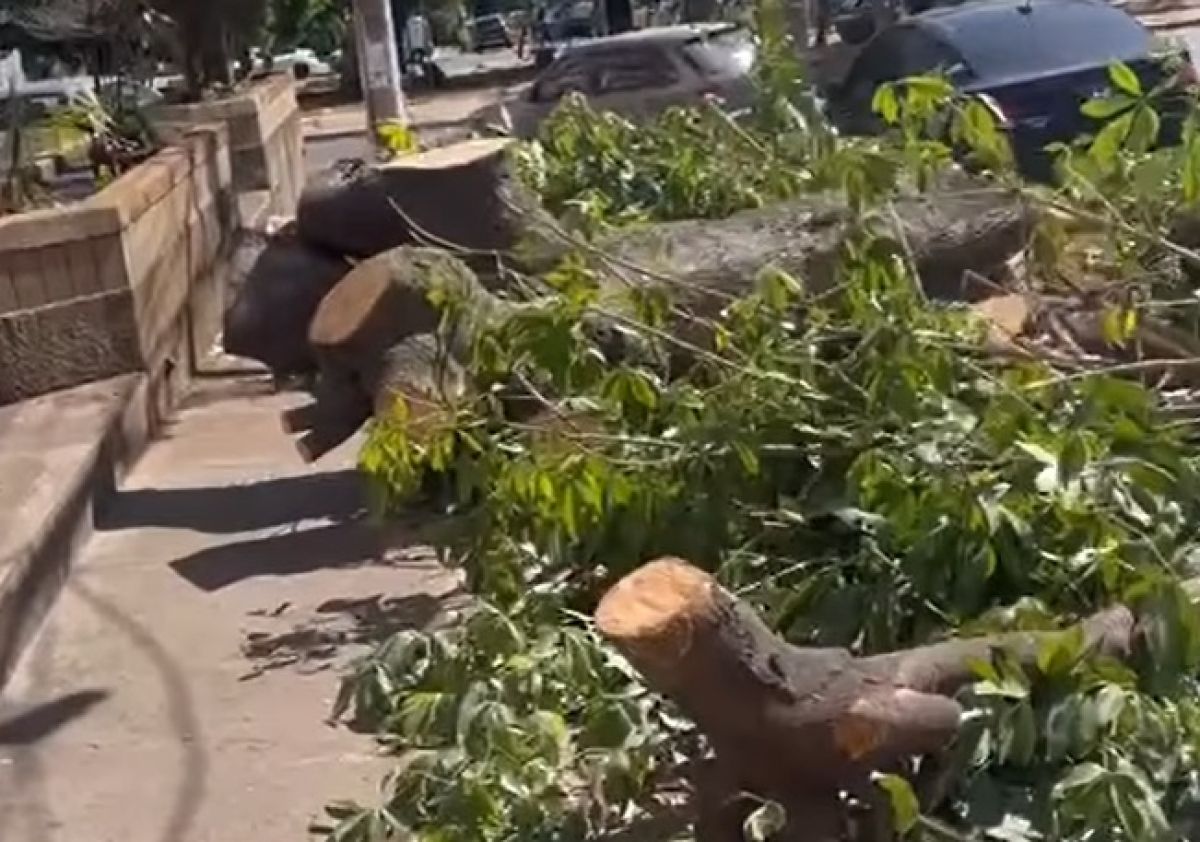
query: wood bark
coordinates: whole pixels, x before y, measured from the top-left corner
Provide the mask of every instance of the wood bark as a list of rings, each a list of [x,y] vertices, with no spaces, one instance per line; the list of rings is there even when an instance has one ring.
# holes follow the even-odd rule
[[[223,342],[226,352],[265,363],[278,377],[310,373],[316,370],[317,360],[307,341],[308,327],[322,299],[351,269],[350,263],[340,257],[317,248],[296,237],[294,228],[290,226],[278,234],[252,247],[260,250],[224,316]]]
[[[1040,647],[1057,632],[1009,634],[949,641],[874,657],[856,657],[843,649],[796,648],[775,635],[752,609],[721,588],[709,574],[678,559],[663,559],[646,564],[617,583],[603,598],[594,614],[599,630],[624,653],[652,687],[676,701],[712,742],[726,793],[744,790],[791,807],[797,821],[785,838],[809,842],[824,842],[840,837],[846,816],[842,816],[837,794],[843,790],[869,800],[875,795],[869,778],[873,770],[894,770],[904,758],[943,751],[957,734],[962,709],[950,695],[973,679],[972,660],[988,660],[994,648],[1007,649],[1020,663],[1032,664]],[[1086,646],[1111,656],[1127,655],[1132,645],[1134,618],[1128,609],[1117,605],[1082,623]]]
[[[656,284],[664,275],[673,278],[671,286],[693,310],[708,317],[716,314],[730,299],[750,292],[764,268],[772,267],[791,274],[815,294],[825,292],[840,282],[842,256],[851,232],[864,227],[897,243],[899,253],[911,261],[928,296],[942,300],[973,300],[995,292],[991,286],[972,284],[972,276],[991,276],[1027,245],[1036,219],[1034,210],[1013,191],[967,187],[901,197],[880,208],[860,213],[832,194],[818,194],[714,220],[691,220],[652,224],[620,230],[596,243],[594,258],[608,276],[623,275],[627,283]],[[638,273],[639,266],[652,271]]]
[[[368,258],[401,245],[436,246],[454,250],[482,264],[494,258],[495,253],[513,251],[527,231],[529,219],[541,213],[536,202],[510,174],[507,159],[509,139],[475,139],[401,158],[377,167],[362,168],[348,177],[331,172],[323,183],[306,189],[300,200],[297,219],[302,239],[333,252],[357,258]]]

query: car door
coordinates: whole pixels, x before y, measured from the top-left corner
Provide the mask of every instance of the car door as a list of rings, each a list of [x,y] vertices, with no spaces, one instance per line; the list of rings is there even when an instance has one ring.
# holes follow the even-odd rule
[[[961,76],[966,67],[957,51],[912,24],[900,24],[890,28],[869,43],[854,61],[844,83],[831,100],[830,117],[842,133],[862,135],[877,134],[886,127],[872,107],[875,92],[880,85],[915,76],[954,71]]]
[[[557,59],[542,73],[531,87],[525,97],[518,101],[509,109],[513,124],[513,132],[517,137],[528,138],[535,135],[541,122],[545,120],[569,93],[579,93],[591,98],[595,93],[595,77],[593,64],[582,54],[568,52]]]
[[[633,119],[652,117],[669,106],[694,98],[688,96],[684,82],[684,70],[667,50],[656,44],[637,44],[590,51],[589,57],[595,69],[595,87],[594,103],[597,108],[614,112]]]

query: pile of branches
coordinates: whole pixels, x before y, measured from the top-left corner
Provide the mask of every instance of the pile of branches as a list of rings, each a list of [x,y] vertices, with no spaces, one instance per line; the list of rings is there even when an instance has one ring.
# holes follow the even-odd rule
[[[465,840],[647,838],[833,840],[1159,840],[1195,838],[1200,786],[1200,616],[1192,600],[1200,540],[1200,472],[1188,410],[1197,300],[1187,220],[1200,195],[1200,139],[1190,126],[1180,147],[1157,151],[1144,126],[1153,97],[1125,94],[1109,130],[1063,154],[1061,186],[1031,189],[1011,176],[1004,139],[982,109],[929,79],[888,88],[876,101],[894,132],[871,142],[833,138],[780,67],[769,20],[764,20],[763,105],[748,125],[705,110],[677,113],[638,129],[577,104],[553,119],[541,143],[517,150],[518,172],[549,210],[527,229],[549,231],[549,264],[522,255],[497,295],[453,248],[404,246],[358,264],[319,305],[308,337],[322,340],[325,369],[385,358],[391,384],[358,419],[375,414],[360,461],[384,512],[402,511],[438,477],[445,517],[439,545],[477,599],[457,624],[398,634],[356,665],[335,710],[404,752],[377,805],[331,804],[331,840]],[[962,196],[997,196],[932,235],[921,197],[950,185]],[[964,178],[950,146],[924,129],[944,112],[975,176]],[[766,229],[785,232],[783,247],[752,261],[738,243]],[[969,239],[972,266],[953,262]]]

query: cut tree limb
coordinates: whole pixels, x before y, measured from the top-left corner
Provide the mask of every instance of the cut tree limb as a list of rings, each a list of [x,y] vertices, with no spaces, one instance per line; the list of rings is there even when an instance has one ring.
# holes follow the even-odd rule
[[[379,365],[385,351],[409,336],[434,332],[445,327],[448,313],[455,314],[447,338],[456,354],[465,354],[474,336],[474,327],[491,320],[504,305],[481,285],[472,270],[448,252],[433,248],[397,247],[358,264],[323,299],[309,326],[308,339],[319,359],[330,364],[361,372]],[[444,300],[444,305],[435,302],[435,297]]]
[[[539,203],[511,175],[507,159],[509,139],[493,138],[470,140],[403,157],[383,165],[365,169],[347,178],[332,174],[324,182],[306,190],[301,197],[296,220],[303,240],[334,252],[358,258],[368,258],[401,245],[427,245],[480,255],[513,250],[528,232],[528,216],[542,213]]]
[[[1004,648],[1021,662],[1031,665],[1040,646],[1059,632],[1015,634],[951,641],[875,657],[857,658],[844,649],[796,648],[775,635],[750,607],[723,589],[709,574],[678,559],[663,559],[646,564],[617,583],[603,598],[594,615],[600,632],[615,644],[654,688],[674,699],[710,739],[720,763],[739,789],[809,810],[832,809],[841,790],[872,799],[871,772],[894,769],[905,757],[942,751],[958,733],[962,709],[949,695],[973,680],[971,660],[988,660],[993,648]],[[1118,605],[1083,623],[1086,645],[1113,656],[1128,653],[1135,625],[1129,610]],[[810,827],[786,838],[815,842],[835,838],[828,826],[817,833]]]
[[[1012,190],[972,188],[899,197],[884,207],[865,212],[851,208],[837,195],[817,194],[736,214],[724,219],[655,223],[620,230],[599,241],[591,252],[609,276],[624,275],[627,282],[647,284],[669,277],[676,292],[682,291],[693,309],[710,318],[732,299],[750,293],[763,269],[774,268],[795,276],[810,292],[821,293],[837,285],[842,253],[852,232],[864,228],[897,240],[903,253],[911,259],[925,289],[931,297],[954,300],[975,299],[995,293],[991,285],[971,280],[999,272],[1008,260],[1027,245],[1036,217],[1034,209]],[[654,273],[640,275],[634,267],[645,267]]]

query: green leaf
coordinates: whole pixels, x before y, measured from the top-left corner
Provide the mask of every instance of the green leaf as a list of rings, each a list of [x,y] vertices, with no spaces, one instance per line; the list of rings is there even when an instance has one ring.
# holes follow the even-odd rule
[[[544,710],[538,710],[529,719],[531,731],[538,736],[542,753],[549,756],[551,762],[555,765],[562,763],[567,757],[570,741],[570,733],[565,719],[558,711]]]
[[[1147,104],[1138,108],[1134,112],[1128,135],[1125,141],[1125,146],[1132,151],[1142,153],[1149,152],[1157,141],[1160,125],[1160,119],[1156,111]]]
[[[1081,112],[1086,116],[1096,119],[1105,120],[1113,117],[1127,110],[1137,104],[1137,100],[1123,95],[1117,94],[1111,96],[1094,98],[1085,102],[1081,107]]]
[[[758,475],[760,471],[760,465],[758,456],[752,448],[746,443],[742,441],[733,441],[732,447],[743,469],[747,475],[753,477]]]
[[[773,801],[765,801],[747,816],[743,824],[743,835],[750,842],[765,842],[783,830],[787,822],[787,814],[782,805]]]
[[[1053,793],[1055,798],[1064,798],[1076,790],[1091,788],[1107,778],[1108,772],[1104,767],[1094,762],[1085,762],[1075,766],[1054,785]]]
[[[1142,94],[1142,88],[1141,83],[1135,72],[1124,62],[1115,62],[1109,66],[1108,71],[1109,79],[1117,89],[1133,97],[1141,98]]]
[[[893,125],[898,122],[900,112],[895,83],[885,83],[876,88],[871,105],[873,112],[879,114],[886,123]]]
[[[1181,184],[1183,197],[1186,203],[1193,204],[1200,200],[1200,134],[1189,139],[1185,147],[1183,168],[1181,174]]]
[[[1084,651],[1084,635],[1080,626],[1074,626],[1069,630],[1048,636],[1038,651],[1036,660],[1038,669],[1045,677],[1063,676],[1071,670],[1082,656]]]
[[[1005,761],[1020,766],[1028,766],[1034,757],[1038,736],[1034,712],[1028,701],[1021,701],[1011,711],[1005,722],[1008,729],[1005,756]]]
[[[1093,140],[1089,149],[1089,157],[1104,170],[1112,169],[1116,163],[1120,152],[1131,129],[1133,118],[1132,111],[1115,119],[1103,127]]]
[[[624,704],[615,698],[602,702],[587,715],[583,734],[581,738],[582,744],[590,747],[623,748],[634,732],[634,722]]]
[[[915,827],[920,817],[920,807],[916,794],[907,780],[897,775],[876,773],[873,777],[874,781],[889,797],[894,828],[901,834],[907,834]]]

